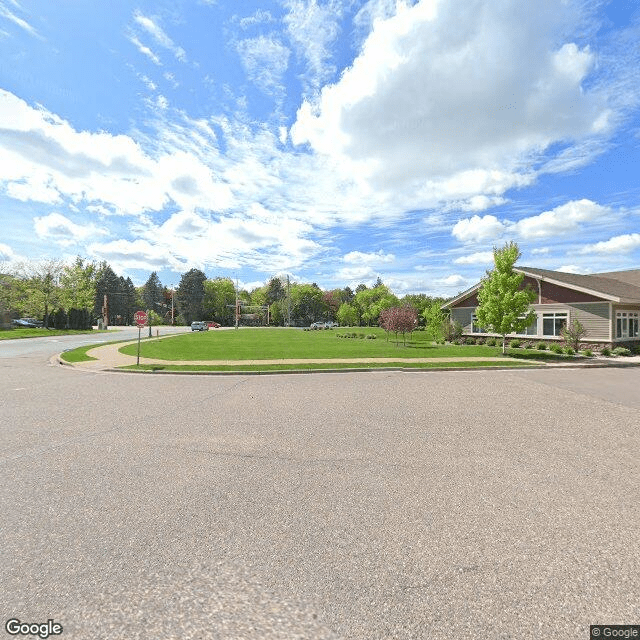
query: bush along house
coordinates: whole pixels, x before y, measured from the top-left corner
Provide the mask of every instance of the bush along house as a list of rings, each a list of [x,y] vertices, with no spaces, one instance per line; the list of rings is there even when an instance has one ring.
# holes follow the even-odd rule
[[[576,318],[587,329],[582,343],[593,348],[624,346],[630,348],[640,348],[639,322],[640,318],[640,269],[583,275],[526,267],[514,267],[514,271],[524,274],[523,287],[530,286],[537,294],[537,301],[532,306],[537,316],[534,322],[520,334],[509,336],[535,342],[544,341],[550,344],[554,341],[561,341],[561,329]],[[474,286],[446,303],[442,308],[450,311],[451,322],[457,321],[463,326],[463,336],[483,337],[496,336],[477,324],[475,313],[478,303],[477,294],[482,282]]]

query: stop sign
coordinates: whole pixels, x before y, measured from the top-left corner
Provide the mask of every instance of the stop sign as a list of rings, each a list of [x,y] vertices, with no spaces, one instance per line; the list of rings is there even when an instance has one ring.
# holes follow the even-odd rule
[[[142,327],[146,325],[147,321],[147,315],[145,311],[137,311],[134,315],[134,320],[136,323],[137,327]]]

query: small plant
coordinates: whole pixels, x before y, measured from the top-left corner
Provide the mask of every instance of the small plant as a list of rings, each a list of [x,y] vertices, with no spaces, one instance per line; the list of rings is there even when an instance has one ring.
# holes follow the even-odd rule
[[[476,343],[476,339],[470,336],[468,336],[464,339],[464,343],[467,345],[475,345]]]
[[[377,339],[377,336],[374,334],[367,334],[366,337],[366,339]]]
[[[520,348],[521,345],[521,341],[517,339],[513,339],[515,340],[511,340],[509,345],[511,349],[512,348]]]
[[[360,333],[356,336],[360,339],[364,339],[365,338],[365,334],[364,333]]]
[[[569,325],[564,326],[561,330],[560,333],[567,346],[573,348],[576,352],[579,348],[580,342],[587,332],[587,331],[577,318],[574,318]]]
[[[611,350],[610,348],[605,346],[601,350],[601,355],[605,356],[606,357],[610,357],[611,355]]]
[[[630,349],[620,346],[619,347],[615,347],[612,351],[612,355],[617,356],[630,356],[632,355]]]
[[[583,355],[587,357],[592,357],[593,355],[593,353],[591,349],[586,349],[583,351]]]
[[[575,351],[572,347],[568,346],[569,347],[565,347],[564,352],[565,353],[568,355],[575,355]]]
[[[481,337],[476,339],[476,344],[479,345],[484,345],[485,343],[485,339]]]
[[[539,350],[545,350],[548,348],[547,344],[543,342],[539,342],[536,347]]]
[[[557,344],[553,344],[550,346],[550,350],[554,353],[559,354],[561,354],[563,350],[562,349],[561,345]]]
[[[488,346],[496,346],[496,339],[492,337],[488,337],[490,338],[487,338],[485,344]]]

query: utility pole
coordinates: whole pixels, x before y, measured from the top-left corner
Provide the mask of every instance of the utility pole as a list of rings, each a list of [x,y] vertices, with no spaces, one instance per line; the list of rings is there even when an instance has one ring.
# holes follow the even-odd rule
[[[236,294],[235,319],[235,329],[237,330],[239,327],[240,308],[240,304],[238,294],[238,280],[236,277],[236,285],[235,290]]]
[[[102,309],[103,317],[103,327],[104,329],[108,329],[109,321],[109,317],[108,298],[107,294],[104,294],[103,305]]]
[[[174,326],[174,289],[172,284],[171,295],[171,325]]]

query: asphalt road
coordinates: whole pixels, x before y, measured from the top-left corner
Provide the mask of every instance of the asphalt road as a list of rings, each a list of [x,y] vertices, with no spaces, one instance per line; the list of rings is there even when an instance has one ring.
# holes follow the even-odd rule
[[[640,624],[640,450],[640,369],[587,369],[544,371],[395,372],[217,377],[94,373],[49,365],[43,349],[0,359],[0,449],[2,518],[0,522],[0,616],[30,622],[56,621],[64,627],[62,638],[99,639],[426,638],[557,639],[589,638],[589,624]]]

